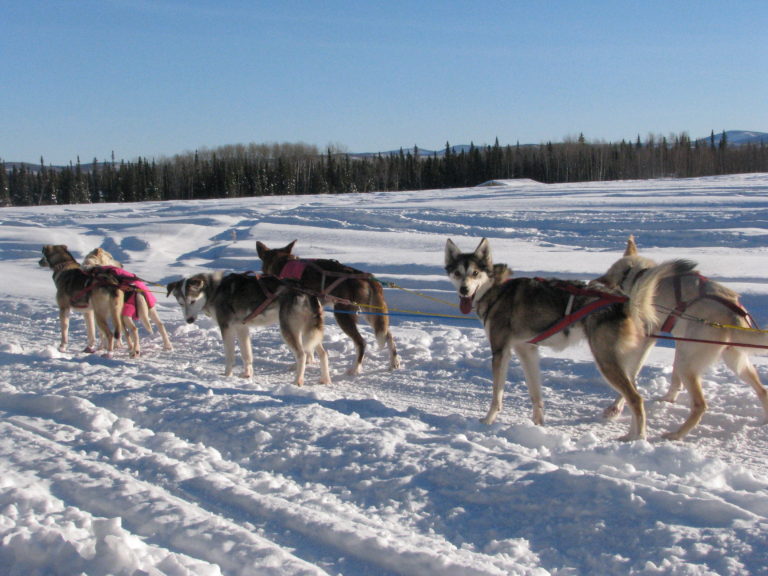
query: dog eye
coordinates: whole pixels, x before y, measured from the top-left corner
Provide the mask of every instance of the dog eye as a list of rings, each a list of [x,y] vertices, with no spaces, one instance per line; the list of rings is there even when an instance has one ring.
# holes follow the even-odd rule
[[[474,276],[472,277],[477,277],[479,275],[479,271],[475,270],[472,275]]]

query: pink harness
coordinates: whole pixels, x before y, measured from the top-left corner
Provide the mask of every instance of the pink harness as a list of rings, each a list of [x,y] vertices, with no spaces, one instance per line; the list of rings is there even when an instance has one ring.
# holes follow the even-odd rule
[[[157,300],[153,293],[149,290],[148,286],[135,275],[123,269],[113,266],[101,266],[111,270],[119,277],[121,282],[120,289],[124,291],[126,295],[122,312],[122,316],[130,317],[134,319],[138,319],[138,311],[136,301],[138,292],[141,291],[150,309],[154,307]]]

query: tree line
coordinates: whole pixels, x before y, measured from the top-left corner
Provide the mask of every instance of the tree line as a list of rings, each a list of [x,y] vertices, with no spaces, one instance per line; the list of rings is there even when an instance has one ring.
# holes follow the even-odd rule
[[[768,171],[768,147],[765,143],[734,146],[728,144],[725,132],[717,140],[713,132],[709,139],[692,141],[685,133],[668,137],[650,135],[643,141],[613,143],[587,142],[582,134],[576,139],[538,145],[494,145],[454,148],[448,143],[440,153],[423,153],[416,147],[394,153],[361,156],[341,152],[330,147],[321,153],[315,146],[303,144],[258,144],[225,146],[210,150],[205,149],[158,160],[142,158],[127,162],[112,159],[83,165],[79,161],[64,167],[46,166],[42,157],[39,165],[15,164],[9,167],[0,159],[0,206],[18,206],[164,200],[231,198],[272,195],[326,194],[466,187],[497,179],[528,178],[545,183],[704,176]]]

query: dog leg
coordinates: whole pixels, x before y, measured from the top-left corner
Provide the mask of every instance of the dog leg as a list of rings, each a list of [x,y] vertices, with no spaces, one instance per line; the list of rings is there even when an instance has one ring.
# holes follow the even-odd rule
[[[311,354],[310,349],[305,350],[302,341],[301,333],[298,333],[293,330],[289,319],[284,318],[282,313],[280,320],[281,326],[281,333],[284,341],[295,357],[295,374],[294,385],[301,387],[304,383],[304,377],[308,358]]]
[[[157,327],[161,335],[163,342],[164,349],[167,351],[172,351],[173,347],[166,329],[157,312],[155,307],[149,309],[149,315],[152,321]]]
[[[140,348],[139,333],[138,327],[130,316],[123,316],[122,319],[126,337],[130,357],[133,358],[140,356],[141,352]]]
[[[87,345],[84,351],[88,353],[94,353],[96,350],[96,332],[94,314],[92,310],[85,310],[83,314],[86,326],[87,334]]]
[[[731,348],[724,351],[723,358],[727,366],[743,381],[751,385],[757,396],[763,409],[765,422],[768,422],[768,392],[762,384],[755,368],[748,356],[742,349],[735,348]]]
[[[389,367],[390,370],[395,370],[400,368],[401,364],[400,360],[393,337],[389,329],[388,317],[384,315],[369,315],[366,319],[373,329],[376,337],[379,348],[388,348],[390,358]],[[384,314],[388,312],[382,296],[373,302],[374,308],[379,310]]]
[[[513,347],[515,353],[519,360],[520,360],[533,409],[533,413],[532,418],[535,425],[543,425],[544,421],[544,412],[541,388],[540,359],[537,347],[527,344],[521,344]]]
[[[670,387],[664,396],[660,397],[659,400],[671,403],[675,403],[679,394],[683,387],[683,383],[679,375],[679,370],[676,365],[677,361],[677,357],[676,356],[673,365],[673,369],[671,377]]]
[[[700,421],[707,409],[707,403],[703,395],[700,376],[698,373],[686,373],[683,378],[687,390],[691,399],[691,410],[688,418],[677,431],[664,434],[663,437],[669,440],[679,440],[686,436]]]
[[[227,377],[231,376],[234,368],[235,358],[235,341],[236,337],[234,329],[230,326],[220,326],[221,335],[224,347],[225,361],[225,369],[224,376]]]
[[[606,352],[602,352],[595,346],[590,346],[597,366],[604,378],[616,391],[620,393],[632,412],[632,420],[628,434],[618,439],[622,441],[630,441],[647,438],[646,426],[646,419],[643,399],[638,392],[634,383],[628,376],[620,362],[615,350],[611,349]]]
[[[614,402],[604,409],[603,413],[603,417],[607,419],[614,419],[618,417],[622,412],[625,405],[625,401],[624,397],[620,395],[614,401]]]
[[[320,362],[321,376],[319,383],[323,385],[329,385],[332,383],[330,374],[328,353],[322,345],[323,344],[318,344],[315,349],[319,357]]]
[[[507,375],[511,352],[508,346],[504,346],[500,349],[494,348],[492,354],[492,367],[493,387],[491,404],[488,412],[481,422],[487,425],[491,425],[497,417],[503,406],[503,393]]]
[[[335,318],[340,328],[352,339],[355,346],[356,355],[352,365],[348,370],[348,374],[352,375],[356,375],[361,372],[363,359],[365,354],[366,343],[358,331],[356,323],[356,315],[351,313],[341,312],[342,311],[353,311],[354,308],[342,305],[336,305],[334,309],[340,311],[334,313]]]
[[[622,371],[627,374],[632,382],[636,382],[639,373],[648,355],[655,344],[656,339],[645,338],[639,334],[638,339],[639,345],[631,347],[629,350],[622,354],[622,363],[624,367]],[[619,395],[603,412],[603,417],[607,419],[616,419],[622,412],[626,403],[623,395]]]
[[[389,330],[386,335],[386,343],[390,353],[390,362],[389,369],[394,370],[399,369],[401,365],[400,357],[397,352],[393,336]]]
[[[253,359],[252,344],[250,338],[249,326],[240,324],[235,330],[240,347],[241,355],[243,363],[243,371],[241,375],[242,378],[249,379],[253,377]],[[232,352],[234,361],[234,348]]]
[[[67,348],[68,344],[69,321],[70,309],[69,307],[60,307],[59,310],[60,327],[61,335],[59,350],[61,352],[65,352]]]

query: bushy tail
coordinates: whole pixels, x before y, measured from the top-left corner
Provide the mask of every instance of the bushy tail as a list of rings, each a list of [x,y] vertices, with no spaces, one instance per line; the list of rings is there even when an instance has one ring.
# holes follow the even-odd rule
[[[124,305],[124,292],[118,289],[114,291],[114,296],[110,302],[110,315],[114,332],[113,333],[115,339],[118,340],[123,330],[122,313]]]
[[[659,282],[663,279],[689,273],[696,268],[697,263],[684,259],[677,259],[664,262],[650,269],[642,275],[638,279],[632,287],[627,304],[628,308],[627,312],[634,320],[645,327],[645,331],[649,334],[658,329],[660,320],[655,307],[655,296]]]

